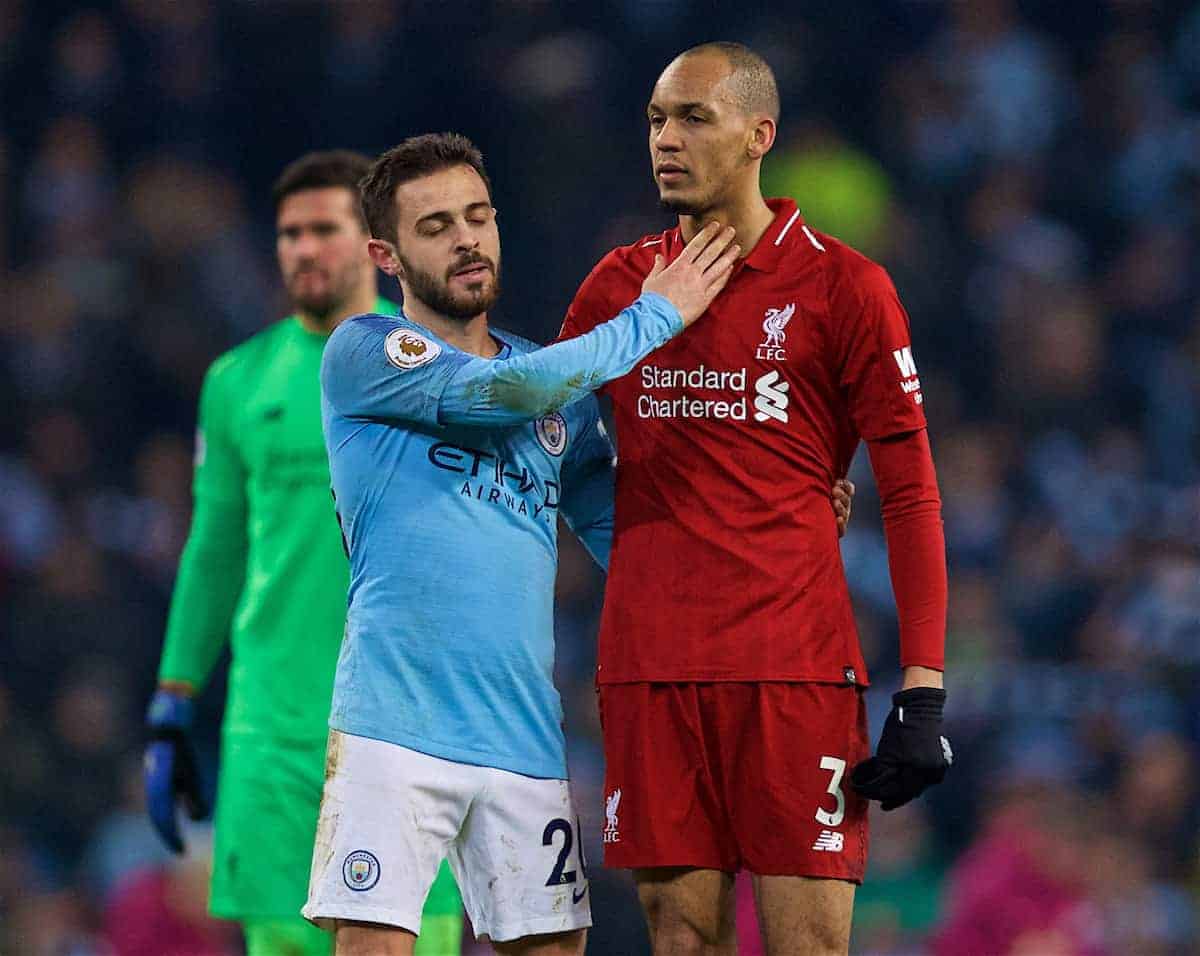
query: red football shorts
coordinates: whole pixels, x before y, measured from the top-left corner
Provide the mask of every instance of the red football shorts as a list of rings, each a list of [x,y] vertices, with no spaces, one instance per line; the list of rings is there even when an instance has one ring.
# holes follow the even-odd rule
[[[691,867],[861,881],[864,873],[868,846],[867,802],[849,787],[849,771],[870,753],[864,700],[856,687],[813,683],[728,683],[641,683],[602,685],[599,691],[606,757],[604,863],[617,868]]]

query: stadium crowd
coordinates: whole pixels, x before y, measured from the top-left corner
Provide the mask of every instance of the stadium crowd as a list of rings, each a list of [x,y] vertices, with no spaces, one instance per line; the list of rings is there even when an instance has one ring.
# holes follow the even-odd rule
[[[884,263],[909,310],[941,485],[950,567],[946,724],[958,759],[943,785],[896,814],[873,813],[872,860],[856,906],[855,954],[1179,955],[1200,950],[1200,235],[1200,3],[1163,1],[845,0],[840,4],[510,0],[472,3],[206,0],[55,4],[0,0],[0,406],[0,952],[32,956],[238,953],[237,935],[204,917],[204,829],[193,828],[189,856],[170,860],[143,816],[138,761],[174,570],[189,524],[192,429],[200,380],[213,357],[286,313],[274,265],[269,183],[287,161],[314,147],[377,151],[414,132],[454,128],[477,140],[491,165],[505,246],[504,295],[495,323],[543,341],[553,337],[573,291],[600,254],[671,222],[655,205],[645,152],[643,106],[658,68],[688,44],[717,37],[746,41],[774,65],[784,98],[781,139],[766,166],[767,193],[795,196],[808,221]],[[599,869],[602,774],[592,670],[603,577],[565,534],[558,592],[558,680],[568,715],[571,767],[593,863],[594,953],[641,953],[640,917],[626,877]],[[873,680],[872,725],[876,734],[897,681],[897,641],[883,538],[864,455],[851,473],[860,490],[843,550]],[[214,773],[221,686],[203,697],[207,771]]]

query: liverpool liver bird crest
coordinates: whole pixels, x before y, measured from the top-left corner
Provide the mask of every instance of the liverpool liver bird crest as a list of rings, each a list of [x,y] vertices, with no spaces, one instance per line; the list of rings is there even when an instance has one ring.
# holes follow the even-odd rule
[[[765,317],[762,328],[766,336],[763,346],[777,348],[782,347],[786,339],[785,328],[792,318],[795,311],[795,303],[790,303],[782,309],[771,308],[766,310]]]

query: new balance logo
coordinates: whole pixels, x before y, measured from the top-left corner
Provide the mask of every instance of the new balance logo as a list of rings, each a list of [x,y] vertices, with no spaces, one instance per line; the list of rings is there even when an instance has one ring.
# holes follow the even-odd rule
[[[782,380],[778,371],[772,370],[756,380],[755,385],[756,397],[754,403],[756,421],[762,422],[772,419],[787,424],[788,418],[787,407],[789,382]]]
[[[838,852],[842,852],[844,848],[844,835],[839,832],[828,830],[822,830],[811,849],[815,851]]]
[[[917,371],[914,359],[911,353],[911,347],[906,346],[901,349],[894,350],[892,354],[900,370],[901,377],[907,379],[917,375]]]

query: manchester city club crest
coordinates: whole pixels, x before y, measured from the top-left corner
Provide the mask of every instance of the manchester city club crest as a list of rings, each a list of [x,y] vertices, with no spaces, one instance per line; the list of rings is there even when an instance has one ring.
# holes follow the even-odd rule
[[[535,421],[535,431],[538,441],[549,454],[556,456],[560,456],[566,448],[568,436],[566,423],[564,418],[561,414],[554,412]]]
[[[343,876],[345,884],[353,891],[360,892],[372,889],[379,881],[381,870],[378,859],[370,852],[365,850],[357,850],[348,854],[343,864]]]

